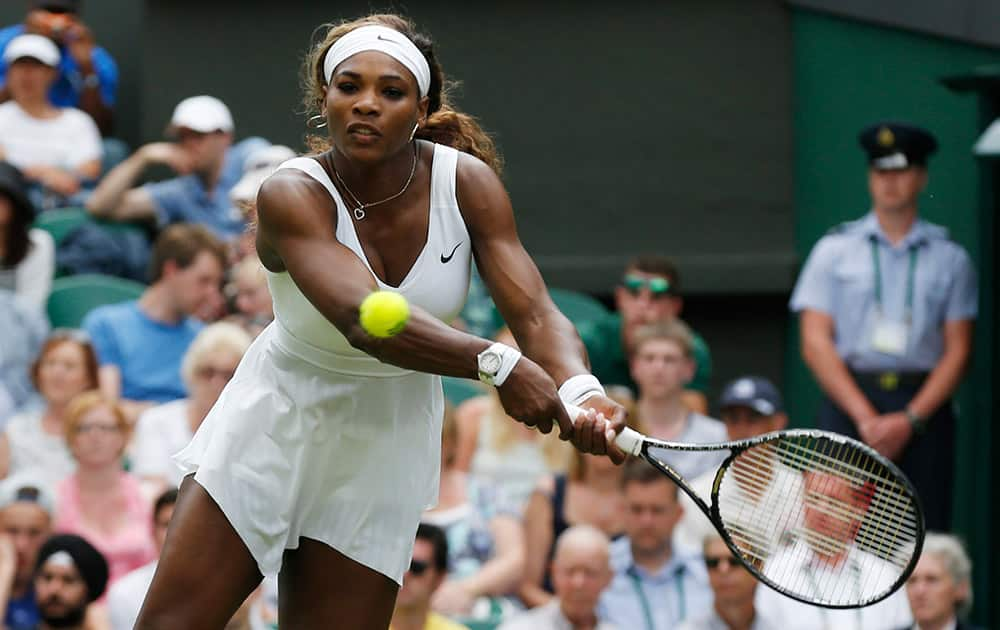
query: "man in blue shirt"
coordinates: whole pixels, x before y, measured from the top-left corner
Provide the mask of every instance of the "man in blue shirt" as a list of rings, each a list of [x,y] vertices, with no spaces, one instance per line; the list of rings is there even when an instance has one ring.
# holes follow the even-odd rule
[[[53,40],[60,47],[61,57],[58,76],[48,95],[53,105],[81,109],[92,117],[103,135],[109,135],[113,124],[113,113],[118,83],[118,68],[112,56],[103,48],[97,45],[92,30],[79,19],[79,0],[32,0],[29,11],[23,23],[0,29],[0,54],[10,41],[25,32],[43,35]],[[0,60],[0,103],[10,99],[5,83],[7,65]]]
[[[156,142],[145,145],[110,171],[101,181],[86,203],[87,209],[95,216],[124,221],[154,220],[161,226],[180,222],[202,224],[227,243],[235,240],[246,228],[244,213],[231,201],[230,192],[243,175],[243,166],[247,156],[269,143],[261,138],[249,138],[233,145],[234,122],[229,109],[218,98],[202,95],[184,99],[175,108],[167,132],[174,142]],[[177,173],[179,177],[135,187],[136,182],[148,167],[156,164],[166,165]]]
[[[928,131],[901,123],[881,122],[862,131],[858,139],[869,157],[868,181],[873,209],[868,215],[835,228],[815,245],[800,275],[789,306],[800,315],[802,355],[827,396],[818,416],[819,427],[861,439],[898,463],[916,487],[924,505],[928,529],[949,530],[955,449],[955,417],[951,400],[969,360],[977,309],[977,280],[970,258],[961,246],[948,238],[947,229],[918,219],[918,198],[927,183],[926,161],[938,144]]]
[[[98,307],[87,315],[82,326],[90,336],[101,366],[99,374],[102,391],[120,393],[126,413],[133,421],[149,406],[182,398],[187,394],[179,371],[183,357],[202,324],[192,316],[202,305],[218,299],[226,259],[225,246],[202,226],[182,224],[169,227],[161,233],[154,245],[151,262],[152,283],[137,300]]]
[[[682,514],[677,495],[679,489],[671,480],[641,459],[634,459],[626,464],[622,482],[626,505],[625,520],[626,535],[611,543],[611,565],[615,574],[611,584],[601,596],[602,617],[619,627],[637,630],[670,630],[688,618],[702,613],[711,606],[712,596],[705,565],[697,551],[676,547],[673,543],[673,531]]]

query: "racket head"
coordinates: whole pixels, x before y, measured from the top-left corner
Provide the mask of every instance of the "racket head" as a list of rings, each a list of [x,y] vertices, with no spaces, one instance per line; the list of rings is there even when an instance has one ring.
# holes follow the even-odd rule
[[[871,605],[888,597],[905,583],[919,558],[925,532],[922,507],[915,489],[898,467],[865,444],[837,434],[811,430],[792,430],[770,433],[736,445],[715,474],[709,516],[731,550],[750,572],[772,589],[800,601],[829,608],[855,608]]]

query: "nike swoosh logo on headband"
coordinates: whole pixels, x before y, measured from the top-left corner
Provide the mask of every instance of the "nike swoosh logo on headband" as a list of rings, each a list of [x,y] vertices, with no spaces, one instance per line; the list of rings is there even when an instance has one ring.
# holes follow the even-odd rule
[[[448,263],[453,257],[458,248],[463,243],[461,242],[455,246],[451,252],[447,257],[442,253],[440,257],[441,263]]]

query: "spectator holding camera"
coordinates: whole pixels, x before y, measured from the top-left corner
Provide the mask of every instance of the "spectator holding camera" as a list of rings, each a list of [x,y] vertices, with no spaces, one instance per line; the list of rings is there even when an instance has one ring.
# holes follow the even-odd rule
[[[112,128],[114,107],[118,83],[118,68],[112,56],[97,44],[93,31],[80,19],[80,0],[31,0],[24,22],[0,30],[0,51],[4,51],[14,38],[26,33],[44,36],[56,45],[60,54],[55,79],[48,91],[49,102],[56,107],[75,107],[89,114],[103,135],[107,135]],[[5,55],[0,67],[0,103],[11,98],[7,82],[8,62]]]

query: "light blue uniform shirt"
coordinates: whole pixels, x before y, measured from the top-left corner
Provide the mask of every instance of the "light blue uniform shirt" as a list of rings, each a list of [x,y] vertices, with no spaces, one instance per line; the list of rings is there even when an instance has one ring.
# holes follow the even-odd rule
[[[90,336],[100,365],[116,365],[121,373],[122,396],[127,399],[144,401],[167,402],[186,397],[186,390],[180,371],[182,360],[190,344],[204,324],[190,317],[176,324],[169,324],[151,319],[139,308],[137,300],[101,306],[88,313],[81,326]]]
[[[685,619],[700,616],[712,606],[713,596],[703,558],[675,546],[668,562],[653,575],[634,564],[630,541],[627,536],[610,543],[610,563],[615,575],[609,587],[602,593],[599,605],[600,618],[605,619],[619,627],[634,630],[671,630]],[[654,626],[650,628],[644,608],[644,602]]]
[[[248,156],[256,150],[270,145],[267,141],[258,137],[251,137],[234,144],[227,150],[218,182],[212,191],[207,191],[201,179],[195,173],[145,185],[153,200],[160,226],[179,222],[200,224],[211,230],[220,240],[229,241],[237,237],[247,228],[242,211],[230,200],[230,191],[242,177],[244,164]]]
[[[861,219],[844,224],[822,238],[812,250],[799,277],[789,306],[795,313],[809,308],[833,317],[837,352],[849,368],[860,371],[931,371],[944,351],[944,322],[976,319],[978,298],[976,275],[969,257],[962,247],[949,239],[946,228],[918,219],[899,245],[892,246],[872,211]],[[878,352],[872,346],[872,337],[878,317],[872,238],[877,243],[882,291],[882,318],[895,322],[905,321],[911,247],[915,252],[911,320],[905,351],[899,356]]]

